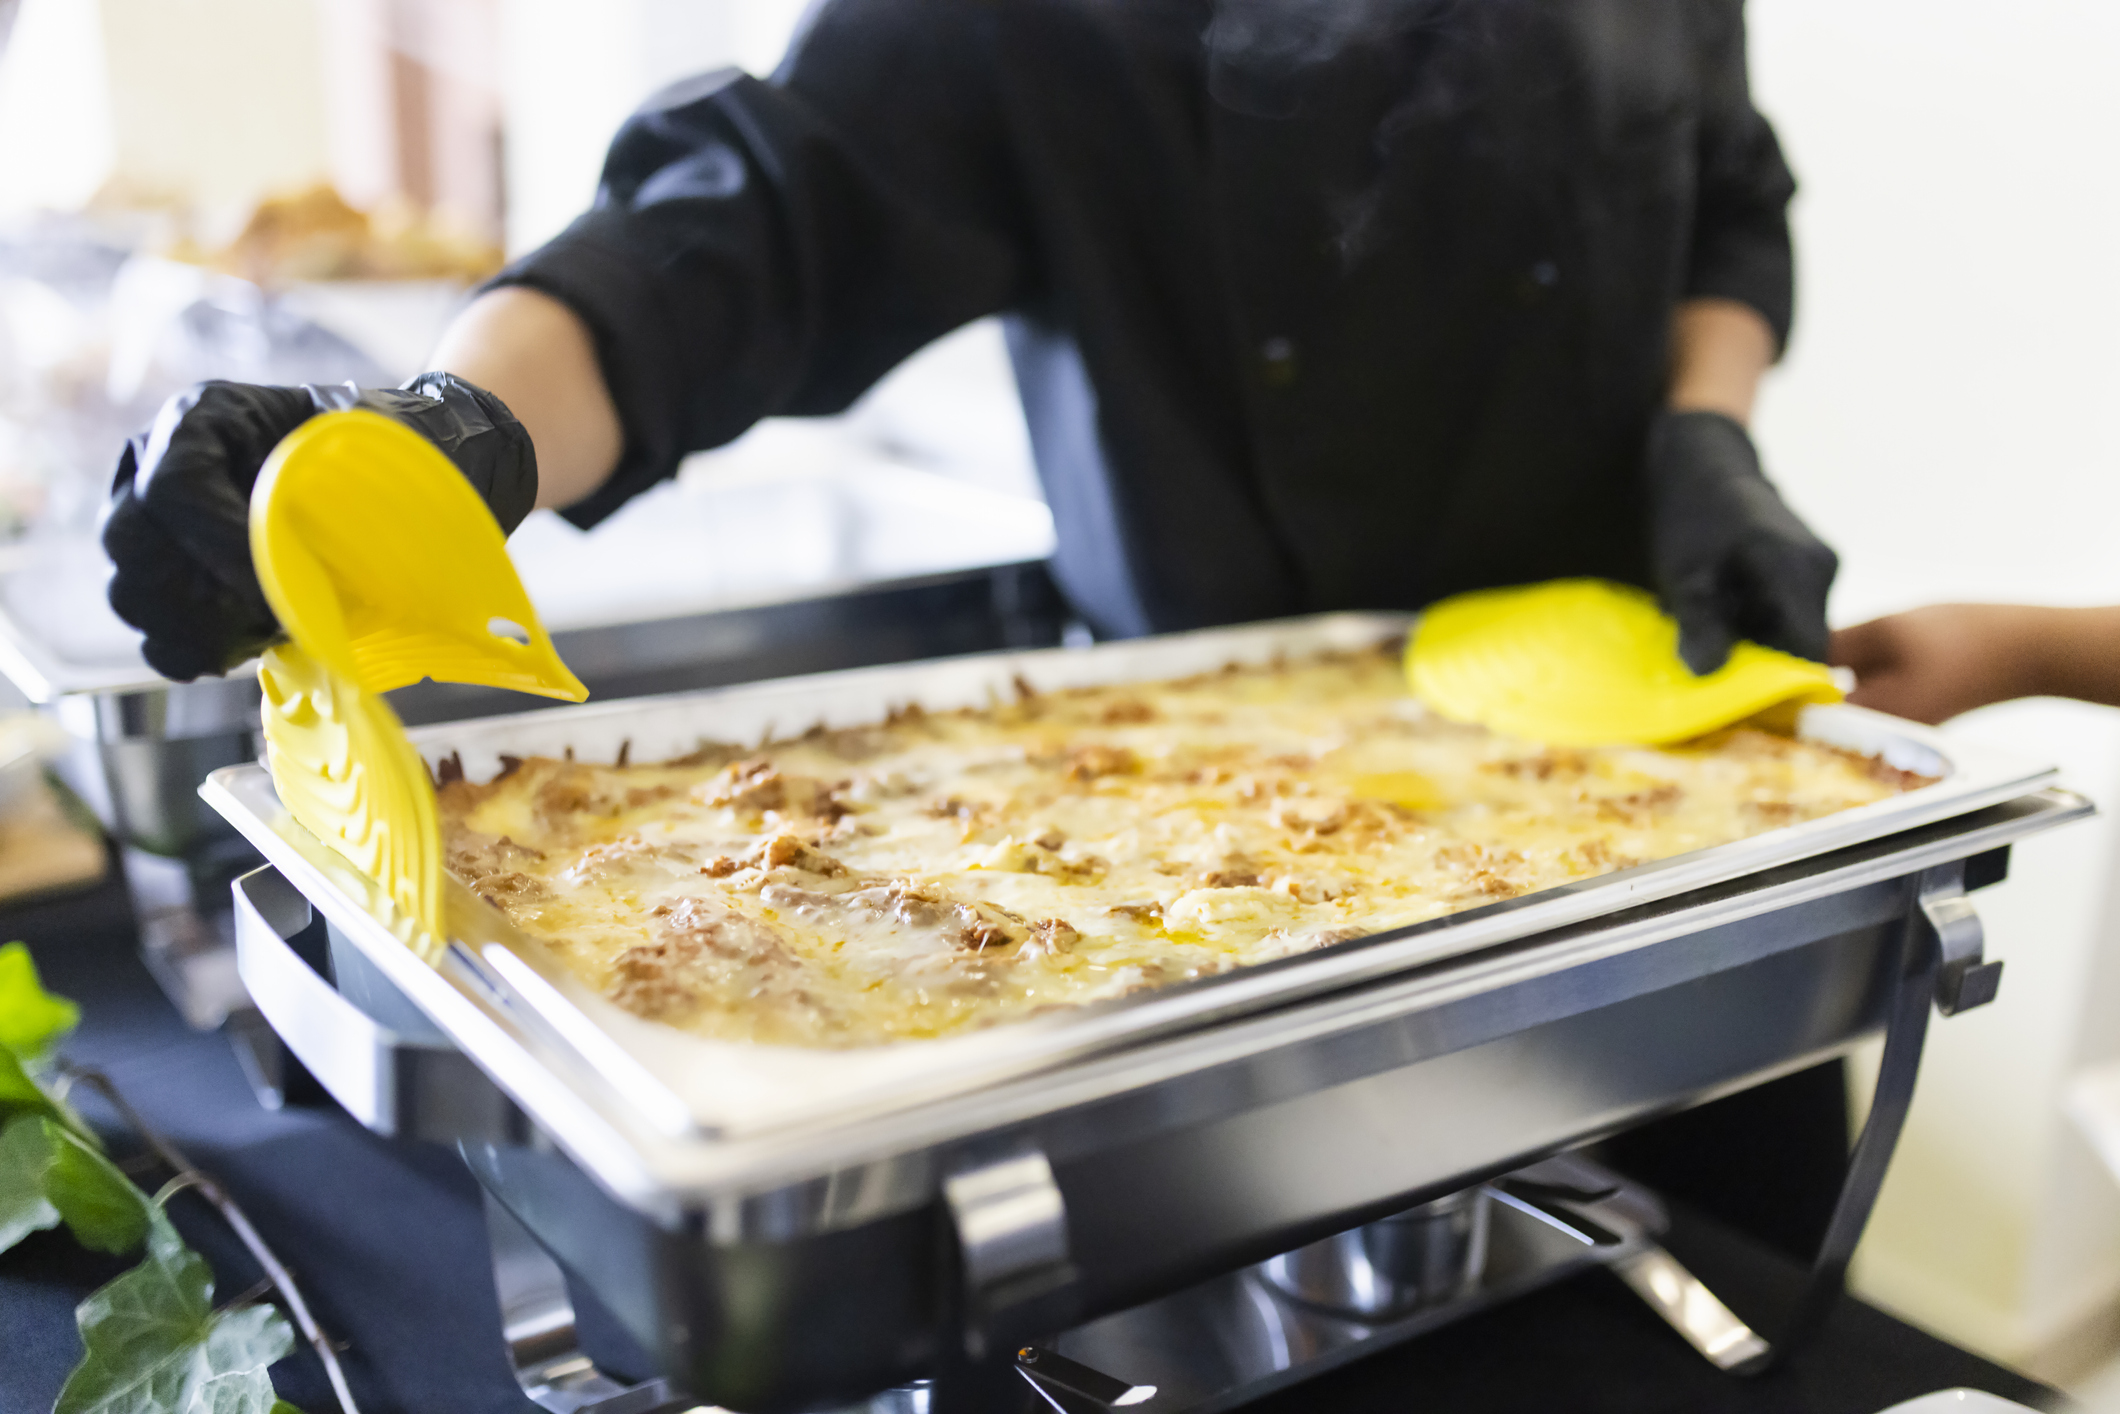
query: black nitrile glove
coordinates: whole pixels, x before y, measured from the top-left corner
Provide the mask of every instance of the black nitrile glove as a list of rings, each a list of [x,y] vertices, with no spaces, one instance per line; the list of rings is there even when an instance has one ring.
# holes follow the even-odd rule
[[[276,387],[209,381],[169,399],[148,431],[132,440],[121,455],[102,525],[103,544],[116,569],[107,594],[118,616],[144,632],[143,655],[156,671],[179,682],[226,671],[254,656],[282,635],[253,569],[248,532],[249,497],[263,464],[283,437],[317,414],[359,407],[388,415],[420,432],[451,458],[509,533],[535,506],[537,471],[530,436],[497,397],[447,373],[426,373],[399,389],[359,389],[352,385]]]
[[[1763,474],[1752,442],[1741,424],[1715,411],[1663,411],[1654,420],[1646,445],[1645,478],[1650,516],[1651,563],[1659,598],[1680,627],[1679,654],[1697,675],[1722,667],[1736,641],[1746,639],[1822,663],[1827,653],[1826,599],[1837,568],[1837,556],[1795,516]]]

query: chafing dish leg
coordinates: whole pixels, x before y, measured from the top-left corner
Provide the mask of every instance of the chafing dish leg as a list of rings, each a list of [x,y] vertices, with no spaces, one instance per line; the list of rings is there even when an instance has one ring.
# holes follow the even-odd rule
[[[213,904],[228,885],[231,867],[252,868],[257,855],[239,840],[205,858],[167,859],[127,844],[120,856],[138,927],[142,963],[189,1026],[201,1031],[223,1030],[242,1070],[262,1108],[278,1111],[286,1101],[287,1053],[277,1034],[255,1008],[240,976],[230,915]]]
[[[1625,1235],[1611,1231],[1575,1206],[1611,1196],[1618,1188],[1595,1191],[1508,1175],[1486,1189],[1498,1201],[1589,1247],[1607,1248],[1633,1247],[1607,1259],[1612,1270],[1689,1344],[1722,1370],[1739,1371],[1769,1355],[1769,1344],[1736,1315],[1678,1260],[1646,1235]]]
[[[1911,1104],[1931,1006],[1948,1016],[1994,999],[2002,964],[1983,961],[1983,929],[1965,894],[1966,862],[1961,859],[1930,868],[1909,878],[1909,898],[1897,972],[1888,1005],[1885,1046],[1867,1120],[1851,1154],[1847,1174],[1801,1298],[1767,1351],[1732,1368],[1743,1374],[1761,1373],[1813,1335],[1844,1291],[1847,1266],[1878,1197]]]
[[[141,960],[190,1027],[204,1032],[217,1029],[232,1015],[249,1010],[252,1004],[237,971],[228,917],[214,905],[237,870],[201,883],[198,868],[186,860],[163,858],[129,846],[120,855],[139,930]]]
[[[629,1387],[603,1374],[580,1349],[576,1338],[575,1315],[561,1269],[514,1216],[488,1191],[484,1205],[505,1343],[518,1382],[529,1400],[553,1414],[651,1414],[699,1407],[660,1378]]]
[[[1064,1414],[1101,1414],[1105,1411],[1142,1405],[1157,1393],[1155,1385],[1133,1385],[1041,1347],[1025,1346],[1016,1353],[1016,1366],[1020,1374],[1047,1403]]]
[[[1497,1180],[1483,1190],[1492,1198],[1587,1246],[1615,1248],[1627,1240],[1576,1208],[1565,1205],[1598,1201],[1609,1194],[1575,1192],[1512,1175]]]
[[[1641,1252],[1614,1261],[1611,1269],[1685,1340],[1720,1369],[1738,1372],[1770,1355],[1770,1345],[1726,1306],[1710,1289],[1660,1246],[1651,1245]]]

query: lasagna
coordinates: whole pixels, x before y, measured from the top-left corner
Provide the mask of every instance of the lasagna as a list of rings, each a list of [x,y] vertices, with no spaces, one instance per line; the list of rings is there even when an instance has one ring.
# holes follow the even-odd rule
[[[1409,697],[1392,646],[1173,681],[1040,693],[1020,684],[1012,700],[946,714],[909,707],[873,724],[743,747],[713,743],[659,764],[508,758],[496,779],[476,784],[445,763],[439,791],[448,868],[612,1001],[638,1015],[722,1039],[837,1048],[939,1036],[1272,960],[1869,804],[1926,782],[1878,761],[1747,725],[1672,748],[1556,749],[1444,721]]]

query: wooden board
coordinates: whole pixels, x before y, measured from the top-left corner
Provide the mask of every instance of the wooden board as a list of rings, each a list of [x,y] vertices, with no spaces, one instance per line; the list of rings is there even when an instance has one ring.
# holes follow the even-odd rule
[[[108,855],[101,837],[69,816],[52,786],[40,778],[0,821],[0,900],[84,887],[102,879],[108,867]]]

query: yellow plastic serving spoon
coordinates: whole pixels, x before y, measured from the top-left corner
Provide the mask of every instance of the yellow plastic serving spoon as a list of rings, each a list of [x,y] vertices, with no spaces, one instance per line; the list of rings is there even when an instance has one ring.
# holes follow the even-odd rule
[[[1441,601],[1424,611],[1408,645],[1406,667],[1414,693],[1445,717],[1553,745],[1662,744],[1689,739],[1784,704],[1837,702],[1843,697],[1825,666],[1749,642],[1737,644],[1724,668],[1696,677],[1677,654],[1677,626],[1644,590],[1604,581],[1582,579],[1468,593]]]
[[[424,437],[380,414],[354,409],[316,417],[281,441],[259,476],[249,505],[249,533],[257,575],[290,641],[266,650],[261,671],[267,758],[278,794],[295,819],[380,886],[395,907],[399,937],[429,956],[441,946],[441,848],[433,782],[382,693],[425,679],[494,686],[580,702],[588,692],[560,660],[512,566],[498,522],[452,463]]]

